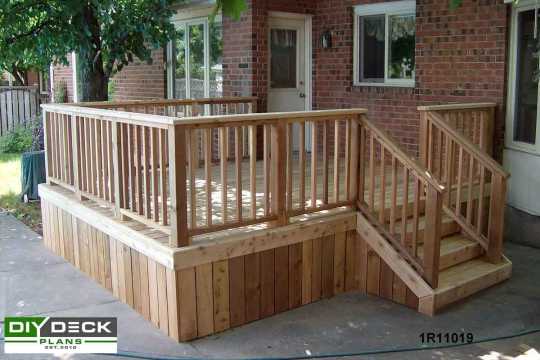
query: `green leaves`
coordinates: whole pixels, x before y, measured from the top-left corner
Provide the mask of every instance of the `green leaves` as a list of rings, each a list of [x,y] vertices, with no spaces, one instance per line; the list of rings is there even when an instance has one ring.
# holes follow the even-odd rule
[[[451,10],[455,10],[456,9],[463,4],[462,3],[463,0],[450,0],[450,4],[449,5]]]
[[[231,17],[235,20],[239,20],[242,12],[247,9],[247,5],[245,0],[216,0],[216,6],[212,17],[214,17],[217,12],[222,11],[223,15]]]

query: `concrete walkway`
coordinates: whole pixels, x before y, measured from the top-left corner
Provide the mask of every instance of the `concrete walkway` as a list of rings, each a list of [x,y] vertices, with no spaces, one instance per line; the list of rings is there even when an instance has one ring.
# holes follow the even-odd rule
[[[150,354],[163,357],[280,357],[352,352],[395,347],[410,347],[420,345],[419,335],[424,332],[471,332],[476,339],[509,334],[533,327],[540,327],[540,250],[509,243],[505,252],[514,263],[514,274],[510,281],[478,294],[465,303],[456,305],[433,319],[384,300],[357,294],[348,294],[302,307],[298,309],[213,336],[184,344],[177,344],[161,333],[129,307],[119,302],[110,294],[65,261],[44,248],[40,237],[11,216],[0,214],[0,321],[7,315],[98,316],[117,316],[119,323],[119,348],[124,351]],[[449,349],[360,357],[364,359],[515,359],[540,359],[540,333],[513,339]],[[3,354],[3,344],[0,344],[0,358],[13,359],[45,359],[53,357],[44,355],[22,356],[10,356]],[[63,356],[62,358],[82,359],[114,358],[94,355]]]

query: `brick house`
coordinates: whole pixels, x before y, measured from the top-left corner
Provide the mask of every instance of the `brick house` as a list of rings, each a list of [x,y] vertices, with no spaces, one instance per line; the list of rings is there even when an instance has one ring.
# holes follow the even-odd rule
[[[364,107],[368,109],[370,118],[382,125],[412,156],[418,153],[419,114],[416,108],[420,105],[475,102],[493,102],[497,104],[494,143],[495,158],[502,160],[512,175],[508,200],[510,204],[534,214],[540,215],[540,200],[527,194],[539,181],[540,142],[536,136],[538,85],[530,80],[538,63],[532,56],[531,44],[534,39],[534,0],[522,0],[515,6],[504,0],[464,0],[462,7],[450,11],[448,0],[388,1],[364,0],[247,0],[248,9],[238,22],[218,15],[213,24],[207,19],[213,5],[212,1],[192,1],[190,5],[179,9],[173,20],[181,32],[181,39],[153,52],[153,64],[134,62],[113,78],[114,100],[252,95],[258,97],[258,111],[277,111]],[[70,100],[78,100],[73,90],[76,78],[70,68],[55,67],[53,71],[53,81],[66,80]]]

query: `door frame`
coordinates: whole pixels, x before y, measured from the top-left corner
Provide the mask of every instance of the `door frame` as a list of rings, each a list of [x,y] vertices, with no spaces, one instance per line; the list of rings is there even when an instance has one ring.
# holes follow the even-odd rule
[[[305,86],[305,107],[304,111],[312,111],[312,61],[313,63],[312,54],[312,14],[305,14],[275,11],[268,11],[268,20],[270,23],[270,18],[301,20],[305,21],[304,22],[305,52],[304,56],[305,60]],[[270,26],[268,26],[268,54],[270,57]],[[269,80],[270,72],[270,61],[268,61],[267,75]],[[270,84],[268,80],[268,89]]]
[[[515,110],[516,102],[515,100],[517,76],[516,72],[517,68],[518,34],[518,14],[524,11],[534,10],[536,2],[530,0],[521,0],[518,5],[512,4],[510,26],[508,60],[507,72],[508,76],[506,116],[505,125],[505,147],[511,149],[522,151],[538,155],[540,154],[540,82],[538,88],[538,96],[539,98],[537,112],[537,125],[536,132],[537,136],[535,144],[529,144],[524,142],[514,141],[514,134]]]

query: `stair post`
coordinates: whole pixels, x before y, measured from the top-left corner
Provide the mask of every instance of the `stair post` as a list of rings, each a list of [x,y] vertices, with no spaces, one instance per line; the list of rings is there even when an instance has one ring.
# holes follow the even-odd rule
[[[286,177],[284,173],[287,161],[286,130],[286,122],[280,121],[271,125],[271,151],[270,155],[271,159],[271,211],[273,215],[277,216],[276,224],[279,226],[286,225],[288,221],[286,205]]]
[[[490,262],[495,263],[499,263],[502,259],[504,228],[504,218],[507,182],[506,178],[499,174],[494,173],[492,177],[490,200],[490,208],[488,224],[488,245],[487,256]]]
[[[422,165],[426,168],[428,168],[428,153],[427,155],[428,149],[428,114],[426,110],[419,110],[420,115],[419,132],[419,160]]]
[[[437,189],[430,185],[427,185],[426,192],[426,200],[425,211],[426,215],[424,235],[424,250],[423,254],[424,276],[425,280],[429,283],[431,287],[435,289],[438,285],[440,253],[441,232],[442,220],[442,202],[443,196]]]

